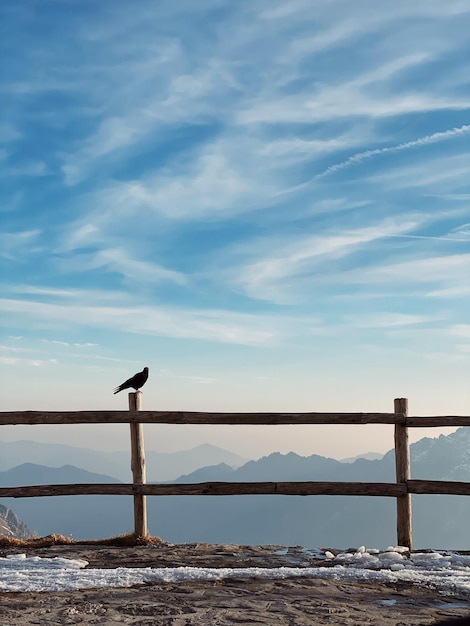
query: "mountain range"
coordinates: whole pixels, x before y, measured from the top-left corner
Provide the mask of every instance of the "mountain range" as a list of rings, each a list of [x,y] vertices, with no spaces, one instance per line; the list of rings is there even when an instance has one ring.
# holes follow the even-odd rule
[[[205,496],[189,497],[147,497],[149,533],[172,542],[204,541],[218,543],[304,545],[344,548],[365,544],[376,548],[396,543],[396,503],[394,498],[329,496]],[[394,482],[394,450],[377,460],[359,459],[349,464],[316,455],[303,457],[291,452],[286,455],[275,453],[235,468],[224,462],[182,475],[174,482],[235,481],[285,481],[309,480]],[[52,498],[3,499],[3,504],[13,509],[33,531],[41,535],[57,532],[77,539],[106,537],[132,530],[133,522],[132,498],[125,496],[65,496]],[[470,549],[470,537],[467,526],[470,515],[470,498],[463,496],[420,496],[413,496],[413,535],[415,548]],[[470,481],[470,428],[461,428],[452,434],[434,439],[425,438],[411,446],[412,478]],[[99,476],[78,468],[45,468],[25,464],[0,473],[0,485],[76,482],[112,482],[117,479],[106,475]]]
[[[71,465],[82,468],[87,468],[88,471],[112,476],[124,482],[132,481],[130,466],[130,451],[105,452],[60,444],[50,444],[25,440],[8,442],[0,442],[0,471],[7,470],[23,463],[31,463],[59,468],[65,465]],[[148,478],[157,481],[171,481],[183,474],[191,472],[203,466],[215,465],[224,462],[231,466],[236,467],[243,465],[247,459],[221,448],[208,444],[203,444],[188,450],[184,450],[171,453],[165,452],[146,451],[146,464]]]

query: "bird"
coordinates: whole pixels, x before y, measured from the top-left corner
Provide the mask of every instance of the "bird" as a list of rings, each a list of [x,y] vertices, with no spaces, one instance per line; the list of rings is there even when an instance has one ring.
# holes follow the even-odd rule
[[[149,371],[149,367],[144,367],[143,371],[136,373],[136,374],[114,389],[113,393],[116,394],[125,389],[133,388],[137,391],[141,387],[144,385],[148,378]]]

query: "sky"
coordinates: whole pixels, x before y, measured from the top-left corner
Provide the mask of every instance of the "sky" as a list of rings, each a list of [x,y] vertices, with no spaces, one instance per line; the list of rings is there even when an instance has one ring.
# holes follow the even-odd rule
[[[469,415],[470,306],[470,81],[470,5],[464,0],[359,0],[353,3],[342,0],[178,0],[164,3],[151,0],[23,0],[1,3],[0,236],[1,274],[1,410],[126,410],[125,394],[111,395],[114,387],[147,365],[151,373],[143,392],[143,408],[150,410],[265,411],[393,411],[394,397],[408,397],[412,415]],[[179,428],[162,426],[149,429],[148,447],[165,451],[181,450],[206,441],[248,456],[276,450],[338,457],[392,448],[394,439],[388,427]],[[128,446],[128,428],[106,425],[95,427],[2,427],[2,439],[33,439],[117,450]],[[415,429],[411,440],[444,431]]]
[[[203,581],[220,581],[226,579],[289,579],[302,577],[382,583],[394,583],[417,584],[436,589],[445,596],[464,595],[470,590],[470,556],[449,552],[444,553],[434,552],[406,554],[406,548],[392,546],[383,551],[375,549],[369,550],[362,546],[355,552],[334,554],[327,551],[305,549],[301,551],[298,566],[293,566],[292,554],[286,549],[280,549],[279,554],[281,561],[285,554],[285,564],[278,567],[219,568],[177,567],[113,568],[101,569],[87,568],[88,562],[82,559],[28,557],[24,554],[13,554],[0,559],[0,592],[59,591],[92,588],[115,587],[128,587],[138,584],[163,582],[168,583]],[[328,567],[304,566],[308,558],[330,562]],[[384,599],[384,606],[393,606],[398,601]]]

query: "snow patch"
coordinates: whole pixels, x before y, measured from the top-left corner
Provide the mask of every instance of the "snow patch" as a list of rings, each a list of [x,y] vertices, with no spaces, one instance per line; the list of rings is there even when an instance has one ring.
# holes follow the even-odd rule
[[[437,552],[409,553],[408,549],[399,546],[380,551],[362,546],[355,551],[334,554],[327,550],[303,550],[303,555],[309,556],[315,563],[300,567],[284,566],[272,568],[261,567],[235,568],[162,567],[100,569],[88,568],[88,562],[80,559],[29,557],[25,554],[16,554],[0,558],[0,592],[58,591],[92,588],[123,587],[146,583],[170,583],[202,581],[219,581],[227,578],[244,579],[284,579],[305,577],[338,580],[343,579],[384,583],[405,582],[433,587],[446,594],[470,594],[470,556],[451,552]],[[277,555],[289,557],[289,548],[277,551]]]

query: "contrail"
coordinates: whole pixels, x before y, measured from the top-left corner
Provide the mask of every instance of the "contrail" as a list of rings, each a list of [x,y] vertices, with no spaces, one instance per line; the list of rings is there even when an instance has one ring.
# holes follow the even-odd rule
[[[398,234],[386,234],[383,238],[390,238],[388,237],[397,238],[403,238],[422,239],[439,240],[443,240],[457,242],[463,242],[468,243],[470,238],[463,238],[448,236],[432,236],[420,235]]]
[[[470,131],[470,125],[463,125],[446,131],[437,132],[427,136],[411,141],[402,143],[394,146],[364,151],[353,155],[344,161],[330,166],[325,170],[314,178],[319,178],[327,175],[331,173],[345,168],[375,156],[387,153],[393,153],[419,146],[435,143],[461,135]]]

